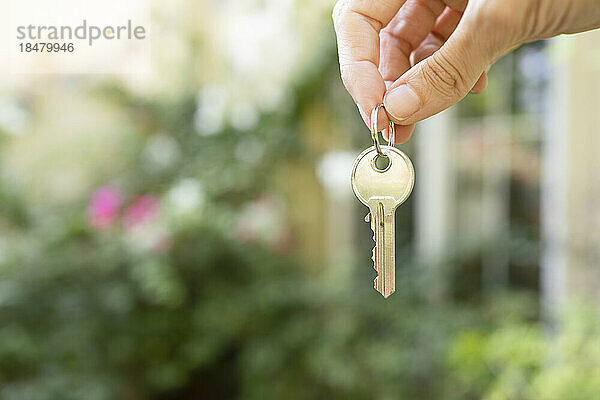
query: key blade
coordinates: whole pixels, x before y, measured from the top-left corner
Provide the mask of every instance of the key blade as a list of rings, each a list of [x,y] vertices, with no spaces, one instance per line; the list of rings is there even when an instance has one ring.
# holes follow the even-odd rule
[[[371,228],[374,233],[375,246],[373,250],[373,256],[374,268],[377,272],[377,276],[374,281],[374,287],[385,299],[395,292],[395,215],[396,202],[391,198],[381,198],[379,199],[373,199],[368,203],[371,210]]]

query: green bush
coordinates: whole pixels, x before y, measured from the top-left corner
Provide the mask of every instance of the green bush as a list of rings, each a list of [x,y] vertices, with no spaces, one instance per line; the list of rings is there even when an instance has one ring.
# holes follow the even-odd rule
[[[587,400],[597,398],[600,391],[600,320],[595,307],[581,305],[568,307],[562,320],[554,330],[537,323],[511,321],[491,332],[471,331],[460,333],[451,347],[449,359],[449,385],[453,398],[467,399],[472,398],[491,400],[541,400]]]

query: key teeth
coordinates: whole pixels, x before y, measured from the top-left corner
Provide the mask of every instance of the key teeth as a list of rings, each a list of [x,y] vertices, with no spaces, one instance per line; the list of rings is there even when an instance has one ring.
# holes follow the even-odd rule
[[[379,274],[379,272],[377,269],[375,261],[377,248],[376,229],[374,225],[374,222],[371,217],[371,212],[365,218],[365,222],[369,222],[373,232],[373,236],[372,238],[375,243],[375,245],[372,251],[372,256],[371,258],[373,262],[373,269],[377,272],[377,276],[373,282],[375,290],[379,293],[386,299],[390,297],[394,293],[395,289],[388,293],[385,289],[379,290],[378,285],[379,287],[379,279],[382,278]]]
[[[379,274],[379,272],[377,270],[375,263],[375,254],[377,247],[378,246],[375,246],[372,251],[372,257],[373,265],[373,269]],[[378,287],[379,275],[373,281],[374,285],[374,289],[379,292]]]
[[[371,258],[373,262],[373,267],[377,272],[376,264],[375,266],[375,261],[377,246],[377,242],[375,232],[375,230],[372,224],[371,223],[371,228],[373,232],[373,234],[372,238],[375,243],[375,245],[373,249],[372,250],[372,256]],[[368,216],[372,215],[369,212]]]
[[[374,268],[376,269],[375,266],[375,259],[376,249],[377,247],[375,246],[372,251],[372,255],[371,260],[372,258]]]

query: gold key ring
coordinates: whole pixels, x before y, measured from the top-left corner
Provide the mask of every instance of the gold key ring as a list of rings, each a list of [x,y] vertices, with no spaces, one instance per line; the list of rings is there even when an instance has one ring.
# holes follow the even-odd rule
[[[379,142],[378,133],[377,126],[378,128],[378,114],[380,109],[385,107],[383,104],[378,104],[380,105],[375,106],[371,114],[371,133],[374,146],[377,152],[378,156],[385,156],[382,150]],[[395,126],[393,122],[390,122],[389,131],[389,139],[388,146],[394,146],[395,140]]]

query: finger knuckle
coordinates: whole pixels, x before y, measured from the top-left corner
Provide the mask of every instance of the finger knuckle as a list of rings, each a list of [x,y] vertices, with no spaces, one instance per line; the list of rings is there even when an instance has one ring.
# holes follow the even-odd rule
[[[464,77],[464,73],[441,53],[436,53],[425,60],[421,70],[425,81],[433,88],[443,96],[452,97],[461,96],[468,86]]]

